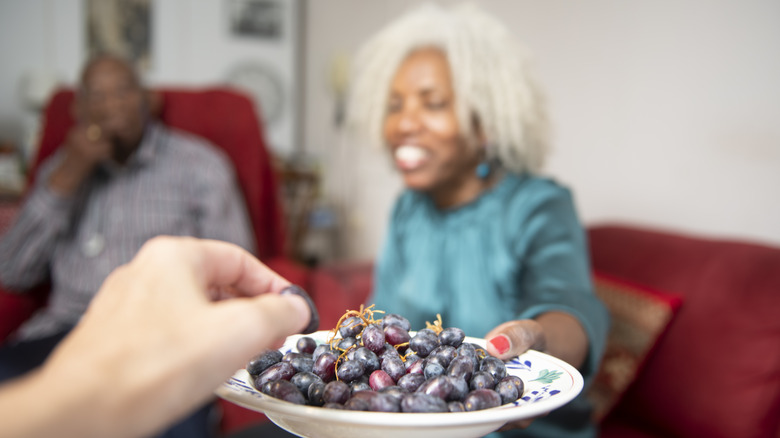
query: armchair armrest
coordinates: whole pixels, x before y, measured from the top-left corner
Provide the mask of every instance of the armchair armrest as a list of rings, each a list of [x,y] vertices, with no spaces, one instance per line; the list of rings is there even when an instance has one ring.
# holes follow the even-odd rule
[[[37,290],[28,294],[19,294],[13,293],[0,286],[0,343],[2,343],[25,321],[30,318],[35,311],[45,303],[46,296],[43,290]]]

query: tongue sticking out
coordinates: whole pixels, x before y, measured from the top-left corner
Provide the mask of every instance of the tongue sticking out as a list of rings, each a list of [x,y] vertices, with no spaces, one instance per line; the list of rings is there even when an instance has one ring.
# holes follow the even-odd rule
[[[426,151],[418,146],[408,145],[403,145],[396,149],[394,155],[395,155],[395,159],[399,167],[403,170],[412,170],[420,166],[426,158]]]

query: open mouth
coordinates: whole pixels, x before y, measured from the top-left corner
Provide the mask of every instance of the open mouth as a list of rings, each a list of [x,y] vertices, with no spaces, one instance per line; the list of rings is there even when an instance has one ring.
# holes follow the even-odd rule
[[[423,148],[413,145],[403,145],[394,150],[394,157],[398,167],[402,170],[414,170],[420,167],[425,161],[428,154]]]

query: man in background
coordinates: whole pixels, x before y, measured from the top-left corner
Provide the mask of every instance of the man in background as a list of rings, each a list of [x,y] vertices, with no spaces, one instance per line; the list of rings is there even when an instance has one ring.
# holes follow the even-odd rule
[[[78,321],[104,280],[112,270],[130,261],[146,240],[159,235],[180,235],[228,241],[254,252],[252,230],[231,162],[220,151],[200,138],[170,129],[149,118],[147,95],[138,77],[128,63],[117,57],[103,55],[90,60],[84,68],[74,104],[75,124],[61,148],[43,164],[13,226],[0,241],[0,284],[22,293],[48,281],[52,287],[47,306],[26,322],[0,350],[0,381],[20,375],[40,365]],[[164,436],[207,436],[208,408],[204,408],[187,421],[175,427]]]

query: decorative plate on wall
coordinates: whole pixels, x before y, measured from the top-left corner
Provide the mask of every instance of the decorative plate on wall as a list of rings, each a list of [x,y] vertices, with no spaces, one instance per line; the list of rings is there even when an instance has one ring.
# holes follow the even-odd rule
[[[246,63],[238,66],[228,74],[227,83],[248,93],[254,100],[260,116],[266,124],[273,125],[281,118],[285,108],[286,94],[282,81],[276,70],[267,65],[259,63]]]

